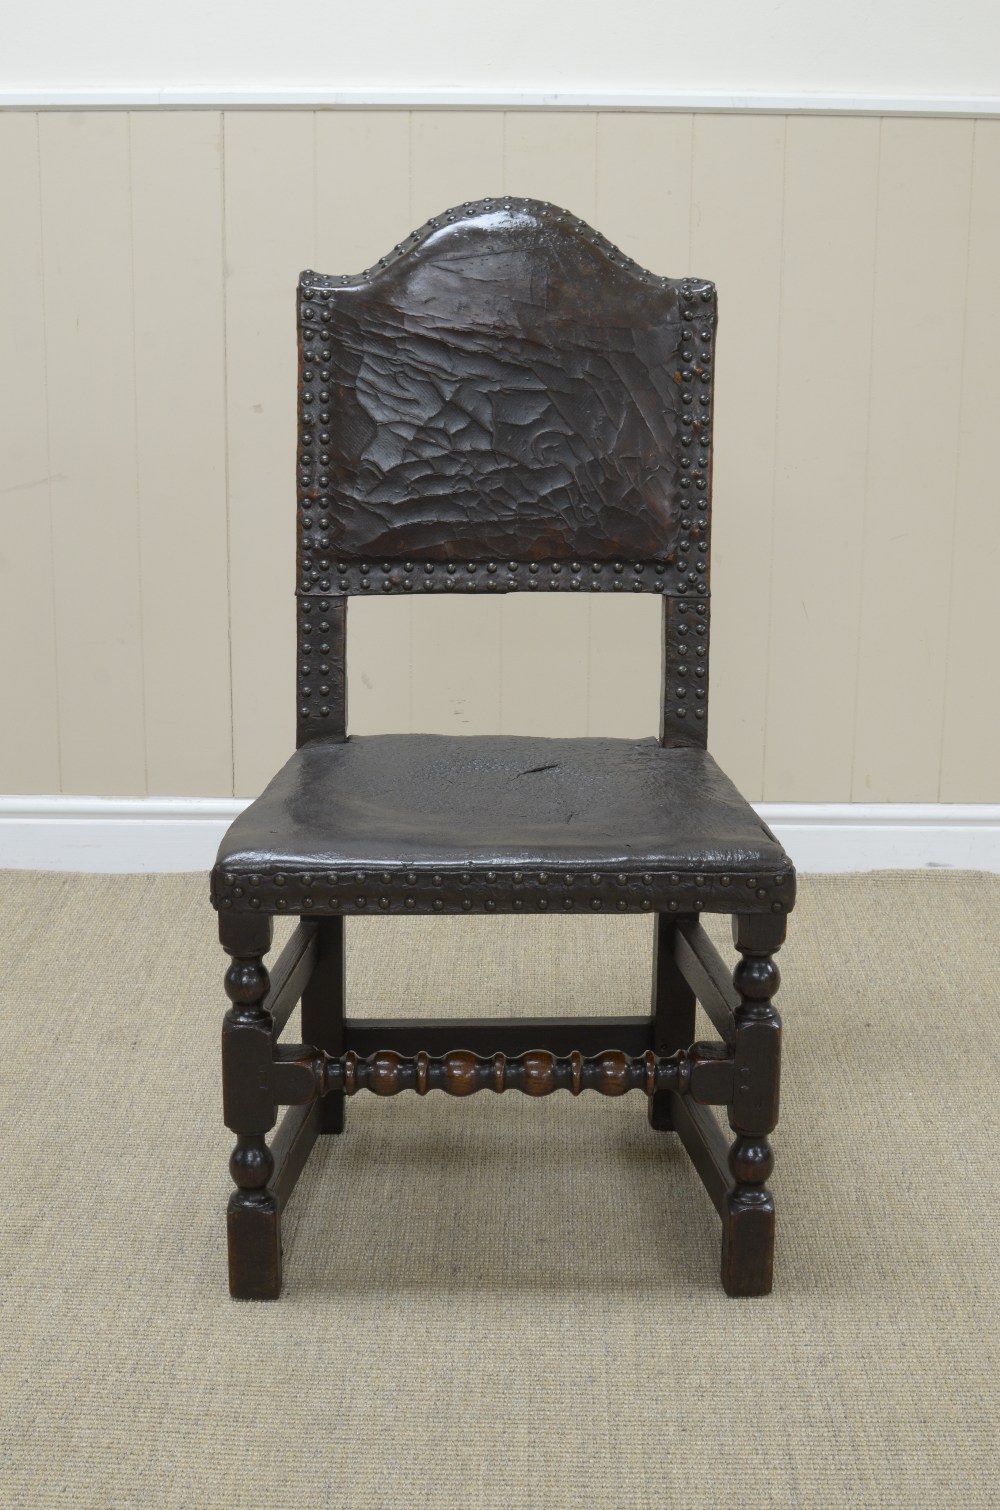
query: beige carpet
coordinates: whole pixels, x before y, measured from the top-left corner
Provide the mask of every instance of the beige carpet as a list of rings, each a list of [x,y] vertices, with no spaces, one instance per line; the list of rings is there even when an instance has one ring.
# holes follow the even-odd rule
[[[932,874],[806,879],[784,954],[785,1114],[775,1139],[780,1240],[772,1298],[728,1301],[717,1286],[719,1222],[676,1140],[648,1131],[643,1098],[528,1101],[522,1097],[355,1099],[345,1138],[321,1140],[286,1215],[286,1293],[278,1304],[233,1304],[226,1293],[222,1214],[229,1188],[217,1077],[222,965],[203,878],[1,875],[5,1201],[0,1263],[0,1502],[5,1506],[360,1507],[999,1506],[997,1095],[1000,1078],[1000,879]],[[647,1001],[648,919],[353,920],[349,979],[358,1013],[637,1011]]]

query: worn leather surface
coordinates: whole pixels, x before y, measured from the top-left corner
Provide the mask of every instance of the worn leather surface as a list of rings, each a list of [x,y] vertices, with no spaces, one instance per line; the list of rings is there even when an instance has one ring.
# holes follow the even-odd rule
[[[784,851],[708,753],[694,748],[665,749],[653,740],[553,739],[512,736],[456,737],[418,734],[312,740],[296,752],[257,800],[236,820],[222,843],[212,881],[215,905],[338,912],[362,907],[425,911],[507,908],[603,907],[697,910],[788,910],[794,897],[794,874]]]
[[[532,588],[531,564],[558,562],[564,572],[546,586],[604,588],[623,586],[600,562],[644,563],[644,574],[628,580],[638,590],[678,591],[679,542],[706,539],[707,521],[691,512],[707,503],[715,293],[700,279],[671,280],[646,272],[572,214],[531,200],[478,201],[435,218],[372,269],[359,276],[303,275],[300,291],[300,591],[327,591]],[[439,564],[467,560],[493,566],[494,576],[441,578]],[[705,591],[704,582],[685,580],[684,591]],[[370,562],[370,576],[359,574],[358,559]]]

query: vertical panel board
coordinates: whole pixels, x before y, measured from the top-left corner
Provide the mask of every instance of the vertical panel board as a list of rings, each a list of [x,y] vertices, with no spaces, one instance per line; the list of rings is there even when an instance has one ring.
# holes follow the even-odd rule
[[[693,115],[622,110],[597,114],[596,209],[599,229],[628,255],[658,274],[674,277],[686,276],[691,266],[691,196]]]
[[[46,400],[45,348],[37,122],[36,115],[10,113],[0,115],[0,301],[0,554],[0,711],[0,792],[57,792],[60,784],[59,763],[58,699],[52,577],[52,552]]]
[[[317,266],[326,273],[356,273],[372,265],[414,227],[410,203],[410,113],[406,111],[329,111],[316,114],[316,160]],[[393,596],[382,600],[354,599],[350,604],[348,622],[348,718],[350,733],[407,732],[411,727],[411,605],[408,599]]]
[[[859,547],[863,526],[878,166],[879,120],[804,116],[788,118],[787,130],[772,568],[773,579],[768,670],[764,797],[769,800],[849,800],[851,783],[862,563]]]
[[[294,744],[294,571],[296,364],[295,291],[300,270],[314,265],[316,244],[314,119],[312,113],[233,111],[224,117],[225,155],[226,324],[230,579],[235,793],[254,796],[288,756]]]
[[[689,271],[690,245],[692,116],[641,112],[605,112],[597,115],[595,220],[598,229],[641,265],[666,276],[683,276]],[[626,597],[600,593],[591,600],[589,634],[588,734],[639,737],[658,733],[661,666],[660,605],[646,594]]]
[[[74,793],[133,795],[146,791],[135,437],[129,127],[126,113],[52,113],[39,116],[53,529],[53,549],[63,788]]]
[[[591,598],[541,593],[512,595],[502,603],[501,725],[503,732],[566,736],[585,735],[588,725]],[[527,111],[506,113],[504,132],[504,192],[554,203],[593,223],[596,218],[596,114]]]
[[[940,800],[948,802],[997,802],[1000,797],[1000,698],[997,669],[1000,641],[1000,475],[997,435],[1000,325],[1000,122],[979,120],[975,124],[959,451],[957,511],[951,582],[951,615],[948,641]]]
[[[489,196],[496,197],[504,192],[504,113],[499,111],[422,110],[413,113],[411,133],[411,188],[410,215],[414,226],[455,205]]]
[[[222,212],[222,126],[218,112],[139,112],[131,115],[137,449],[148,789],[157,794],[213,795],[232,792],[231,703],[229,661]]]
[[[470,596],[435,596],[417,599],[412,606],[413,727],[421,731],[477,734],[500,732],[501,601]],[[503,113],[495,112],[418,112],[412,116],[411,167],[411,215],[415,225],[454,205],[503,192]]]
[[[716,382],[712,572],[713,604],[709,741],[715,756],[750,801],[762,795],[771,564],[770,558],[777,381],[785,120],[779,117],[696,116],[694,128],[691,273],[717,282],[721,315]]]
[[[882,129],[867,491],[853,799],[865,801],[929,801],[938,797],[949,586],[954,510],[973,125],[958,120],[884,119]]]

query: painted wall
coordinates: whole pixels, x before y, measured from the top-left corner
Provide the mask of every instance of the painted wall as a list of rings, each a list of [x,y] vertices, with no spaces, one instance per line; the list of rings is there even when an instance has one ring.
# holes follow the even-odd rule
[[[291,749],[293,725],[294,283],[302,266],[354,271],[369,264],[434,211],[483,193],[523,193],[568,205],[653,269],[713,277],[720,287],[711,747],[752,800],[997,801],[1000,713],[994,665],[1000,643],[1000,461],[995,416],[1000,410],[1000,121],[756,115],[392,110],[350,111],[8,113],[0,116],[0,201],[5,207],[0,275],[0,710],[0,792],[253,795]],[[536,600],[520,595],[499,601],[363,603],[351,609],[352,728],[642,734],[654,729],[658,664],[653,599]]]
[[[119,89],[431,88],[534,89],[552,92],[633,90],[820,91],[887,94],[1000,95],[1000,12],[992,0],[813,0],[806,5],[764,0],[619,0],[613,6],[593,0],[506,0],[503,5],[470,4],[468,0],[373,0],[347,5],[288,0],[278,7],[266,0],[170,0],[170,4],[137,5],[130,0],[93,0],[84,6],[65,0],[5,0],[0,51],[0,90]]]

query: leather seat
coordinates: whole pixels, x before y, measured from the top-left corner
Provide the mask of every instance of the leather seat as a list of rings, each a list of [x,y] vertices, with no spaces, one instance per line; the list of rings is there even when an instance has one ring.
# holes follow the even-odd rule
[[[216,906],[322,912],[369,908],[387,911],[551,910],[676,910],[728,902],[752,910],[788,910],[794,898],[794,874],[781,846],[705,749],[661,747],[655,740],[397,734],[310,741],[293,755],[261,795],[234,823],[222,844],[212,880]]]

